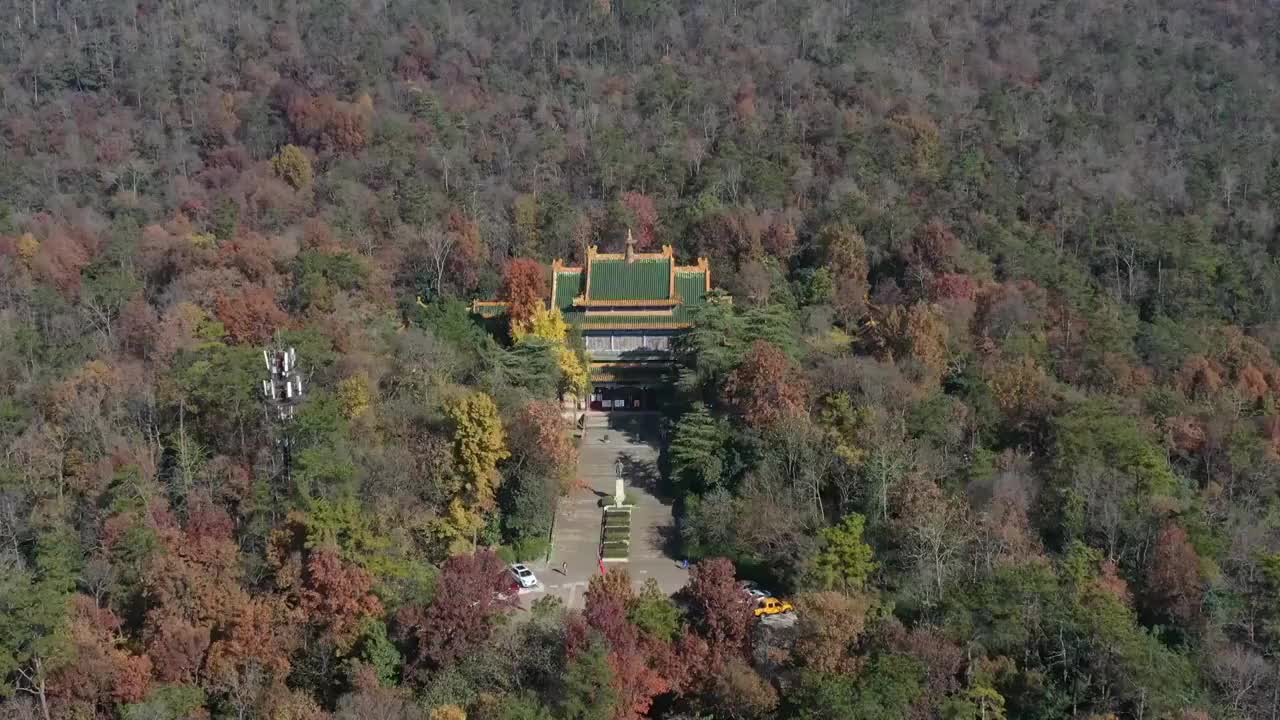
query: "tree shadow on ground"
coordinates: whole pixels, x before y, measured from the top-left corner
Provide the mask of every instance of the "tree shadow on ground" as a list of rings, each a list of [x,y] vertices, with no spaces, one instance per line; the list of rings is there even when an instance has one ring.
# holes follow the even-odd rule
[[[656,413],[648,412],[635,412],[621,411],[607,414],[607,427],[611,431],[620,433],[629,443],[658,443],[658,430],[659,418]]]
[[[681,557],[682,543],[677,527],[673,525],[658,525],[650,528],[649,537],[645,538],[651,547],[655,548],[665,557],[675,560]]]
[[[623,452],[618,454],[618,460],[622,465],[622,476],[627,486],[642,490],[660,499],[661,483],[661,478],[655,462],[648,460],[640,460],[636,458],[629,452]]]

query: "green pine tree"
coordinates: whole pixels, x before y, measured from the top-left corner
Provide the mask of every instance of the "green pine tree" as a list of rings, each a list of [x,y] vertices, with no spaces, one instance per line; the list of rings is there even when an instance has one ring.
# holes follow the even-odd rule
[[[607,650],[603,640],[597,636],[592,641],[588,649],[570,661],[565,673],[563,696],[559,716],[563,720],[611,720],[617,697],[612,685],[613,673],[608,663]]]
[[[48,718],[46,682],[51,673],[73,657],[74,650],[68,635],[67,608],[75,586],[78,545],[76,537],[67,529],[46,534],[38,540],[34,569],[30,569],[16,556],[11,556],[0,565],[0,642],[0,696],[8,696],[20,688],[35,696]]]
[[[659,640],[670,641],[675,638],[680,629],[682,618],[681,611],[668,595],[660,589],[655,579],[647,578],[639,594],[633,598],[628,609],[628,620],[642,631]]]
[[[876,568],[876,564],[872,559],[873,549],[863,541],[864,519],[862,515],[854,513],[845,517],[838,525],[822,530],[819,534],[825,546],[815,559],[815,570],[819,584],[826,589],[847,592],[863,590],[869,576]]]
[[[684,490],[700,492],[714,488],[723,480],[724,464],[722,456],[725,444],[728,439],[728,429],[724,423],[713,417],[705,404],[698,402],[693,404],[691,410],[682,416],[677,425],[671,447],[673,478]]]

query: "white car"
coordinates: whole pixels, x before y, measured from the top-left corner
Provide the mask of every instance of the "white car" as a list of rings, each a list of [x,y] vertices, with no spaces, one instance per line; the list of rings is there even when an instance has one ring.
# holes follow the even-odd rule
[[[739,584],[745,593],[753,600],[758,600],[769,597],[773,594],[763,589],[755,581],[744,581]]]
[[[523,564],[513,564],[510,568],[511,573],[518,585],[522,588],[532,588],[538,586],[538,580],[532,571]]]

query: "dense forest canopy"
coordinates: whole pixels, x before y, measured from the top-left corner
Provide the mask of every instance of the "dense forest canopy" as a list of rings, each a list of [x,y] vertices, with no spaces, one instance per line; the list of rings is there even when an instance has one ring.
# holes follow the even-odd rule
[[[634,718],[1254,718],[1280,713],[1280,264],[1280,6],[1269,2],[848,0],[173,1],[9,0],[0,29],[0,700],[0,718],[630,720]],[[617,572],[593,579],[582,610],[546,601],[516,612],[500,581],[504,561],[544,554],[558,499],[573,486],[577,451],[558,401],[586,386],[581,337],[538,305],[552,259],[581,262],[588,244],[616,252],[630,230],[644,250],[671,243],[682,262],[708,256],[717,287],[675,349],[679,377],[666,408],[665,470],[692,579],[674,600]],[[259,394],[266,345],[296,348],[309,391],[292,420],[288,454]],[[749,576],[792,597],[800,621],[789,635],[756,625],[735,580]],[[514,324],[495,333],[467,312],[470,299],[512,299]]]

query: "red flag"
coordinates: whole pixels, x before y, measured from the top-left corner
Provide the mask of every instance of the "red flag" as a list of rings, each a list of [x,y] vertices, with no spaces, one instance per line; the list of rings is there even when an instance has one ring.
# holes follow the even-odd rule
[[[601,575],[606,575],[606,570],[603,561],[603,557],[598,560]]]

